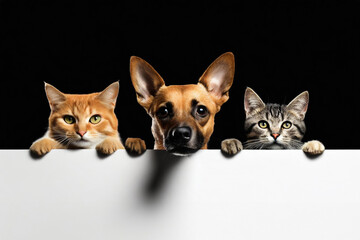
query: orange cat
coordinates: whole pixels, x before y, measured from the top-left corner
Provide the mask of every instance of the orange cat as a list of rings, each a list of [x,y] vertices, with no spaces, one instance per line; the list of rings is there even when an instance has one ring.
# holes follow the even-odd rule
[[[84,94],[79,95],[62,93],[50,84],[45,83],[45,90],[50,105],[51,111],[49,119],[49,128],[45,136],[34,142],[30,148],[30,150],[38,155],[44,155],[52,149],[73,149],[84,148],[88,149],[95,148],[100,152],[106,154],[110,154],[119,149],[125,149],[119,137],[118,128],[118,121],[114,112],[115,105],[119,90],[119,82],[113,83],[100,93]],[[126,142],[127,150],[140,154],[146,150],[144,141],[137,138],[129,138]]]

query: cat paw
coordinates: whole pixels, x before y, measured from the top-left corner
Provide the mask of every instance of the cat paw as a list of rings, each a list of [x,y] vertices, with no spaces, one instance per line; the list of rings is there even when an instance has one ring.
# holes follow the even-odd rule
[[[42,139],[37,141],[33,143],[30,147],[30,151],[35,154],[39,156],[42,156],[49,152],[53,149],[54,149],[57,143],[53,140],[48,138],[44,138]]]
[[[312,140],[305,143],[302,147],[303,152],[304,152],[311,155],[318,155],[323,153],[325,149],[325,147],[321,142],[316,140]]]
[[[146,146],[145,141],[139,138],[127,138],[125,144],[125,149],[129,152],[133,154],[139,155],[146,151]]]
[[[227,139],[222,141],[221,144],[221,151],[226,154],[229,155],[234,155],[241,151],[243,148],[242,143],[238,140],[234,138],[230,139]]]
[[[101,153],[107,155],[114,153],[115,151],[119,149],[123,149],[124,148],[120,141],[117,139],[105,139],[105,140],[96,146],[96,150]]]

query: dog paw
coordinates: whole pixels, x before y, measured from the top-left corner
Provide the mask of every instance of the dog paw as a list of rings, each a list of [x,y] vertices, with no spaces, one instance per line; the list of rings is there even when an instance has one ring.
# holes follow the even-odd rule
[[[304,152],[311,155],[318,155],[323,153],[325,149],[324,145],[319,141],[315,140],[313,140],[305,143],[302,147],[303,152]]]
[[[242,143],[238,140],[233,138],[231,139],[227,139],[222,141],[221,144],[221,151],[226,154],[229,155],[234,155],[241,151],[243,148]]]
[[[96,150],[101,153],[107,155],[114,153],[115,151],[119,149],[123,149],[124,148],[120,141],[121,140],[115,139],[107,138],[109,139],[106,139],[102,142],[96,146]]]
[[[125,144],[125,149],[129,152],[133,154],[139,155],[146,151],[146,146],[145,141],[139,138],[127,138]]]
[[[49,138],[43,138],[33,143],[30,147],[30,151],[35,154],[39,156],[42,156],[54,149],[57,144],[57,142]]]

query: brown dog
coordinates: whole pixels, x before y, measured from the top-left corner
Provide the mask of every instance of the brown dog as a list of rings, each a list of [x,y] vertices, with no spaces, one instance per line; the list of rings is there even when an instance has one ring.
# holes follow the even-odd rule
[[[166,150],[177,155],[186,155],[194,152],[200,149],[205,149],[214,129],[214,120],[215,114],[219,111],[221,106],[229,99],[229,90],[233,82],[235,67],[234,55],[230,52],[222,55],[213,62],[203,74],[200,78],[198,84],[178,85],[165,86],[165,82],[152,66],[142,59],[134,56],[130,58],[130,70],[132,82],[137,95],[137,100],[140,105],[144,107],[147,112],[152,118],[152,132],[155,139],[154,149]]]

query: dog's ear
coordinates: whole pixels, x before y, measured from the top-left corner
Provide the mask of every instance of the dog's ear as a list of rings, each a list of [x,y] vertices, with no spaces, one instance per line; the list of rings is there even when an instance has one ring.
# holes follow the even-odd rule
[[[235,68],[235,62],[233,53],[228,52],[223,54],[214,61],[207,69],[200,78],[199,83],[203,85],[207,90],[214,98],[216,102],[219,107],[229,99],[229,90],[232,85],[234,76]]]
[[[151,65],[144,60],[133,55],[130,59],[130,71],[131,79],[137,95],[137,99],[138,103],[142,106],[148,111],[149,108],[156,94],[161,87],[166,84],[162,78]]]

